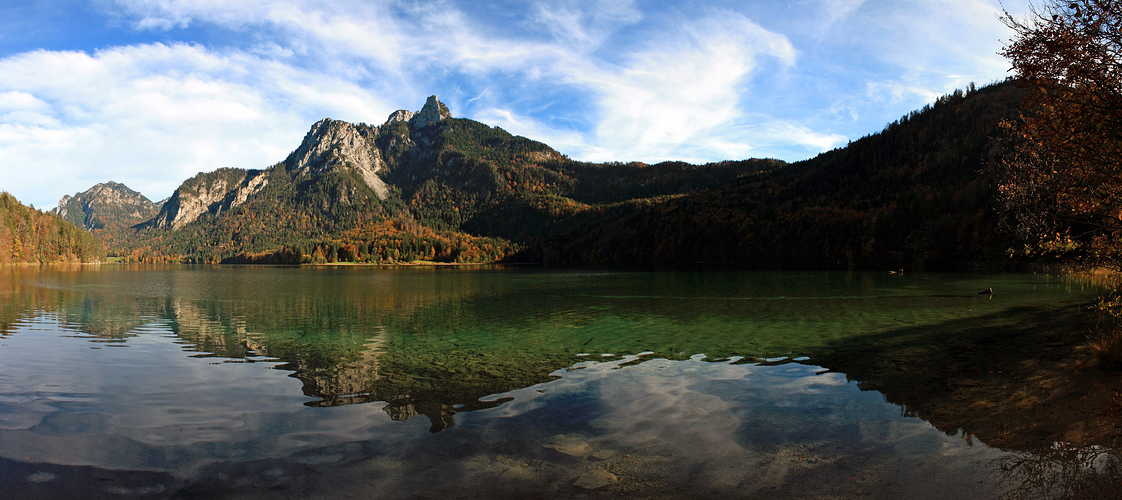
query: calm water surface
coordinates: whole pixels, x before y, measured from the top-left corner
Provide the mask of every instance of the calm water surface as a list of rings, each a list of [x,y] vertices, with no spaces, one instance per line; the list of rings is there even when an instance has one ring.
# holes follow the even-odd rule
[[[1082,417],[1073,406],[1108,393],[1113,382],[1069,364],[1070,344],[1086,333],[1079,311],[1094,300],[1096,289],[1063,279],[1034,275],[713,272],[663,273],[556,271],[532,269],[432,269],[101,266],[68,268],[0,267],[0,487],[19,498],[96,497],[289,497],[454,498],[509,497],[966,498],[1074,496],[1112,491],[1121,477],[1112,442],[1103,442],[1111,417]]]

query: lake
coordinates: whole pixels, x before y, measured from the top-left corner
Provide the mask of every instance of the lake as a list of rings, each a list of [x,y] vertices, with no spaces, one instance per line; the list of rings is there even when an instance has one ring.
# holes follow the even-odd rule
[[[484,267],[314,267],[107,266],[0,267],[0,487],[14,498],[310,498],[610,498],[1031,498],[1111,495],[1122,482],[1117,450],[1118,377],[1087,366],[1077,346],[1087,333],[1097,288],[1071,279],[1028,274],[972,274],[776,272],[624,272]]]

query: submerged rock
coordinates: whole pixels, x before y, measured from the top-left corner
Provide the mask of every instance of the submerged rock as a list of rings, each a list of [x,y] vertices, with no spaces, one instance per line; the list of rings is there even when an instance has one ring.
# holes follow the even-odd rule
[[[579,477],[574,484],[576,487],[590,490],[600,488],[609,485],[619,483],[618,477],[613,474],[604,470],[596,469]]]
[[[583,459],[591,453],[591,447],[582,439],[578,437],[562,435],[555,435],[545,442],[542,447],[553,450],[563,455],[579,459]]]
[[[27,476],[26,480],[33,483],[43,483],[52,481],[56,479],[55,475],[51,473],[41,471],[37,471],[29,476]]]

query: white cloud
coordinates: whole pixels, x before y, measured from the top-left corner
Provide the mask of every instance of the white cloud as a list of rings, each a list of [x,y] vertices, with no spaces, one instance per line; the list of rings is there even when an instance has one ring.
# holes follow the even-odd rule
[[[870,100],[888,103],[905,103],[909,105],[916,103],[931,103],[940,96],[946,93],[945,88],[948,82],[928,82],[916,81],[915,77],[906,77],[898,79],[886,81],[875,81],[867,82],[866,87],[867,96]]]
[[[835,24],[851,15],[864,4],[865,0],[821,0],[820,8],[824,15],[824,20],[820,30],[823,34],[832,28]]]
[[[169,195],[179,183],[198,172],[222,167],[263,168],[285,157],[315,120],[326,115],[353,121],[380,121],[392,109],[353,83],[303,71],[243,53],[217,53],[198,46],[157,44],[113,49],[95,53],[35,51],[0,60],[0,167],[4,172],[4,188],[41,207],[52,205],[60,197],[113,178],[155,199]]]
[[[563,44],[579,51],[590,51],[600,46],[621,27],[639,22],[643,16],[632,1],[592,0],[594,1],[540,2],[536,4],[536,22],[547,29]]]
[[[48,108],[47,103],[26,92],[14,91],[0,92],[0,111],[40,110]]]
[[[849,139],[841,134],[817,132],[806,126],[786,121],[774,120],[768,120],[765,124],[758,126],[755,134],[761,142],[776,149],[786,145],[794,145],[802,148],[809,156],[845,145]]]
[[[578,132],[557,130],[534,119],[509,109],[499,108],[487,108],[475,114],[472,119],[491,125],[499,127],[515,135],[519,135],[545,143],[561,153],[578,158],[593,156],[600,152],[595,146],[590,144],[588,139]]]
[[[761,139],[742,126],[744,87],[759,69],[762,58],[771,58],[781,68],[794,64],[797,54],[786,38],[766,30],[740,15],[728,12],[714,12],[708,17],[692,22],[680,22],[668,33],[629,54],[618,66],[583,57],[573,52],[560,52],[557,61],[541,78],[555,78],[593,93],[596,99],[598,116],[591,118],[594,128],[588,132],[557,130],[533,118],[501,106],[490,107],[475,114],[475,118],[502,127],[510,132],[540,140],[575,158],[592,161],[637,160],[656,162],[666,160],[709,161],[715,158],[746,158]]]
[[[850,34],[859,33],[863,34],[854,50],[883,65],[872,77],[864,82],[866,97],[874,102],[894,104],[902,113],[922,106],[940,96],[966,86],[972,81],[978,84],[985,84],[1005,76],[1010,63],[998,54],[1004,40],[1013,34],[998,20],[1003,7],[993,0],[926,0],[906,3],[866,4],[866,8],[848,18],[845,28]],[[1023,10],[1026,4],[1019,0],[1005,1],[1005,6],[1015,13]]]

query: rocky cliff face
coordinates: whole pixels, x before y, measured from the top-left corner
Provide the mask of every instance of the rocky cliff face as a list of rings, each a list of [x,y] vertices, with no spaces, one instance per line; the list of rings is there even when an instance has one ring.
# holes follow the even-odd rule
[[[365,128],[361,129],[354,124],[328,119],[323,119],[312,126],[302,142],[301,146],[289,156],[286,162],[288,170],[315,175],[337,169],[354,171],[373,190],[379,199],[385,199],[389,194],[389,188],[383,180],[377,176],[377,172],[386,166],[375,143],[377,129]]]
[[[199,174],[183,183],[164,204],[158,215],[147,224],[152,227],[178,229],[194,221],[201,215],[208,212],[217,214],[231,209],[240,205],[267,185],[268,179],[264,171],[223,168],[213,172]]]
[[[389,196],[389,185],[377,174],[386,168],[385,153],[378,146],[378,139],[391,134],[391,127],[398,122],[405,122],[414,130],[436,124],[452,116],[448,108],[433,95],[429,97],[420,111],[397,110],[389,116],[381,127],[361,126],[326,118],[314,124],[304,138],[299,148],[286,159],[287,170],[314,175],[336,170],[348,170],[357,174],[379,199],[384,200]],[[387,150],[397,150],[397,136],[389,139]],[[408,141],[407,135],[402,140]],[[406,147],[414,146],[411,142]]]
[[[98,184],[83,192],[64,196],[52,211],[71,223],[89,230],[117,227],[129,227],[147,221],[158,213],[159,205],[154,203],[140,193],[120,183],[111,181]]]

